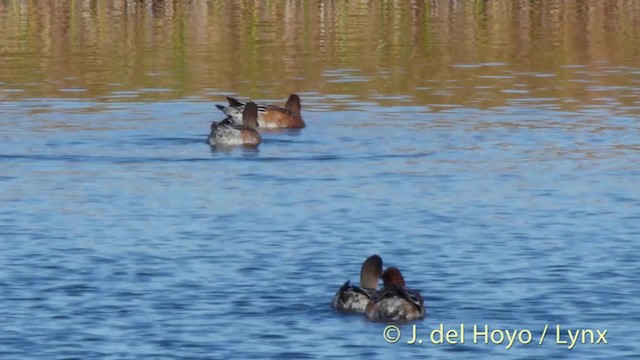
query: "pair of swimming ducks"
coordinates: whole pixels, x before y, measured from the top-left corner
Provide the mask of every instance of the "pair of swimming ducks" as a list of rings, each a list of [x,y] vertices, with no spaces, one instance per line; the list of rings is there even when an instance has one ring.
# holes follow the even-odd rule
[[[360,286],[352,286],[348,280],[337,292],[331,302],[331,306],[336,309],[342,311],[364,313],[368,320],[386,322],[402,322],[422,319],[425,315],[424,300],[418,291],[407,288],[400,270],[396,267],[389,267],[383,271],[382,259],[377,255],[372,255],[364,261],[361,269]],[[378,278],[383,279],[383,288],[378,290]]]
[[[227,97],[229,104],[228,106],[215,105],[226,115],[225,119],[219,122],[213,122],[211,125],[211,131],[207,141],[209,145],[214,146],[219,145],[223,146],[240,145],[256,146],[261,143],[262,139],[257,129],[258,127],[265,128],[304,128],[305,124],[301,115],[301,106],[299,97],[295,94],[291,94],[284,107],[272,105],[258,105],[251,101],[245,102],[231,97]]]

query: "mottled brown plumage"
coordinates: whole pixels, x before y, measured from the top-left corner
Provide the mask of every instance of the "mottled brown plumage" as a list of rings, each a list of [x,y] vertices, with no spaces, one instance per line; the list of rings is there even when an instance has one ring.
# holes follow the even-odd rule
[[[397,321],[402,322],[415,320],[423,318],[426,313],[424,305],[424,300],[418,291],[406,288],[404,279],[399,269],[395,267],[389,267],[382,273],[383,284],[383,288],[371,296],[370,300],[365,309],[365,315],[369,320],[385,322]]]
[[[291,94],[286,102],[285,107],[281,107],[273,105],[264,105],[258,106],[258,125],[262,128],[304,128],[306,125],[301,115],[301,105],[299,96],[295,94]],[[236,123],[242,123],[242,113],[244,108],[247,103],[232,97],[226,97],[230,106],[215,105]]]

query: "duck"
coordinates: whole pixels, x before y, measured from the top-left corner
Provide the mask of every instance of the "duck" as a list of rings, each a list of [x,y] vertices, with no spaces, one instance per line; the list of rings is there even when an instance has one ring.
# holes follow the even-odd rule
[[[306,125],[301,115],[301,105],[299,96],[296,94],[291,94],[283,107],[272,105],[262,105],[258,106],[258,125],[262,128],[304,128]],[[236,123],[242,123],[242,116],[243,110],[247,102],[239,100],[235,98],[227,96],[229,106],[216,105],[217,108],[223,112]]]
[[[382,274],[383,262],[379,255],[372,255],[363,262],[360,275],[360,287],[356,286],[350,285],[350,281],[345,282],[335,294],[331,302],[331,307],[339,311],[363,313],[371,297],[376,291],[378,287],[378,280]]]
[[[406,288],[405,282],[400,270],[396,267],[388,267],[382,274],[383,288],[375,293],[370,299],[365,309],[365,314],[366,318],[372,321],[387,322],[404,322],[422,319],[426,313],[423,299],[420,293],[416,290]]]
[[[214,146],[219,145],[223,146],[240,145],[248,145],[255,146],[261,143],[262,139],[256,128],[258,127],[257,117],[258,119],[258,108],[255,103],[249,102],[244,106],[241,118],[241,124],[237,124],[230,116],[219,122],[213,122],[211,125],[211,131],[208,137],[207,141],[209,145]]]

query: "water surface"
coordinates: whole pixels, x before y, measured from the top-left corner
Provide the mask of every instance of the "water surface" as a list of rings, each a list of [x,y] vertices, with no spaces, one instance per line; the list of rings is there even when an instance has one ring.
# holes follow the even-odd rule
[[[404,357],[537,359],[542,358],[634,359],[640,352],[634,333],[639,328],[640,178],[640,56],[638,52],[640,8],[634,1],[468,1],[308,1],[256,2],[194,1],[79,1],[0,1],[0,269],[0,356],[9,359],[383,358]],[[401,326],[401,341],[389,345],[381,336],[386,325],[331,311],[329,301],[344,280],[357,281],[361,262],[372,253],[380,254],[387,266],[400,266],[409,286],[422,291],[429,311],[426,320],[415,323],[425,343],[407,346],[412,326]],[[210,121],[222,119],[214,106],[230,94],[281,104],[292,91],[301,95],[306,128],[301,131],[266,131],[258,149],[212,149],[205,143]],[[473,344],[473,324],[494,329],[529,330],[534,338],[529,345]],[[555,340],[555,328],[607,330],[607,344],[577,344],[573,350]],[[428,342],[428,333],[443,323],[446,329],[467,326],[466,344],[435,345]],[[547,323],[551,327],[542,345],[537,344]]]

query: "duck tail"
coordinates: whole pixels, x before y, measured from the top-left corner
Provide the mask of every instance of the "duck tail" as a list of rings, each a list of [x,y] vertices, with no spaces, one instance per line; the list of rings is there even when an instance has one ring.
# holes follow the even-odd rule
[[[228,102],[230,107],[240,107],[246,104],[247,103],[238,100],[232,97],[226,96],[226,98]]]
[[[225,115],[230,116],[231,116],[238,111],[232,107],[216,104],[216,108],[223,112]]]

